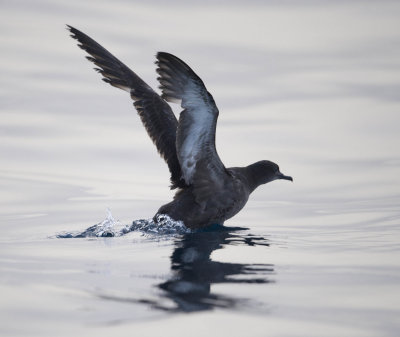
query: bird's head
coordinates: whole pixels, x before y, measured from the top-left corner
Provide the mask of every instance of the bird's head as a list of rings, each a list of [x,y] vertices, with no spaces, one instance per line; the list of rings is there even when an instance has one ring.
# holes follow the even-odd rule
[[[260,185],[279,179],[288,180],[293,181],[293,178],[285,175],[280,172],[278,165],[270,161],[266,160],[262,160],[248,166],[247,168],[249,173],[249,177],[253,181],[254,189]]]

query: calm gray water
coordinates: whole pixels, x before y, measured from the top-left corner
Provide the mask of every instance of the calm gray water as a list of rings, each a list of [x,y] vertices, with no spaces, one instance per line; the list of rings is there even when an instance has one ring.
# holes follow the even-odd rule
[[[200,2],[176,1],[25,1],[14,0],[0,2],[0,114],[0,220],[0,336],[145,336],[214,335],[229,336],[398,336],[400,309],[400,2],[396,1],[206,1]],[[65,24],[73,25],[92,36],[120,58],[152,86],[157,87],[154,56],[158,50],[172,52],[187,62],[203,79],[220,108],[216,147],[226,166],[242,166],[263,158],[278,162],[283,173],[294,176],[294,184],[279,180],[258,189],[242,212],[225,224],[248,230],[166,236],[143,235],[140,231],[115,238],[56,239],[58,232],[82,230],[105,219],[107,207],[122,224],[129,224],[135,219],[148,218],[174,194],[168,189],[168,170],[144,130],[127,94],[103,83],[65,30]]]

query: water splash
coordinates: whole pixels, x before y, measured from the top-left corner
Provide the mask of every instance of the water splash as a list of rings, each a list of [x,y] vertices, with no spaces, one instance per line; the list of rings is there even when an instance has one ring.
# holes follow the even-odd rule
[[[59,238],[75,238],[98,237],[112,237],[116,236],[119,227],[124,226],[119,221],[114,219],[112,215],[111,210],[107,208],[106,213],[106,218],[101,222],[89,227],[85,230],[83,232],[73,233],[68,232],[59,234],[56,236]]]
[[[182,234],[189,233],[193,231],[186,227],[182,221],[176,221],[171,218],[167,215],[163,214],[157,214],[153,219],[143,220],[137,220],[133,221],[132,225],[122,230],[123,234],[128,233],[132,231],[140,231],[144,233],[153,234]]]
[[[108,237],[122,236],[132,232],[140,232],[144,234],[165,235],[181,234],[190,233],[190,229],[186,227],[182,221],[175,221],[167,215],[162,214],[158,214],[152,219],[144,219],[136,220],[130,225],[124,225],[119,220],[115,220],[109,208],[106,213],[106,218],[101,222],[89,227],[82,232],[73,233],[69,232],[60,233],[55,237],[60,238],[73,238]]]

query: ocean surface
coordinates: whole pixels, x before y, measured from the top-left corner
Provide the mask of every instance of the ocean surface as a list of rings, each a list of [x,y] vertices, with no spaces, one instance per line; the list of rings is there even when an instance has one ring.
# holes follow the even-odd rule
[[[400,2],[396,1],[289,1],[158,1],[4,0],[0,4],[0,336],[11,336],[258,336],[399,336],[400,327]],[[278,163],[283,173],[294,177],[294,182],[276,181],[256,189],[244,210],[224,224],[233,228],[218,232],[164,234],[138,230],[116,237],[59,238],[60,233],[79,233],[98,223],[110,221],[124,227],[135,220],[151,218],[159,207],[171,199],[168,169],[143,128],[127,93],[103,83],[65,28],[67,23],[90,35],[128,65],[152,87],[157,88],[154,57],[157,51],[167,51],[180,57],[196,71],[214,97],[220,111],[217,132],[217,149],[225,166],[243,166],[265,158]]]

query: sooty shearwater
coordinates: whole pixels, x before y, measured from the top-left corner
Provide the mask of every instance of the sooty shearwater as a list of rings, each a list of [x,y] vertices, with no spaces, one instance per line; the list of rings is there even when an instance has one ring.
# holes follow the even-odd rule
[[[78,46],[89,54],[86,58],[97,66],[95,70],[103,76],[102,80],[129,93],[136,109],[148,134],[156,146],[158,151],[167,164],[171,174],[171,189],[178,189],[172,201],[162,206],[156,214],[165,214],[177,221],[182,221],[187,227],[195,229],[215,224],[222,224],[241,210],[245,205],[250,195],[258,186],[278,179],[293,180],[292,178],[281,173],[277,164],[267,160],[259,161],[246,167],[226,168],[218,156],[215,146],[215,137],[216,125],[219,112],[212,96],[207,90],[203,82],[188,65],[174,55],[164,52],[158,52],[156,56],[158,79],[162,93],[161,97],[135,73],[94,40],[80,31],[68,25],[72,38],[78,40]],[[178,121],[167,101],[181,104],[182,109]]]

